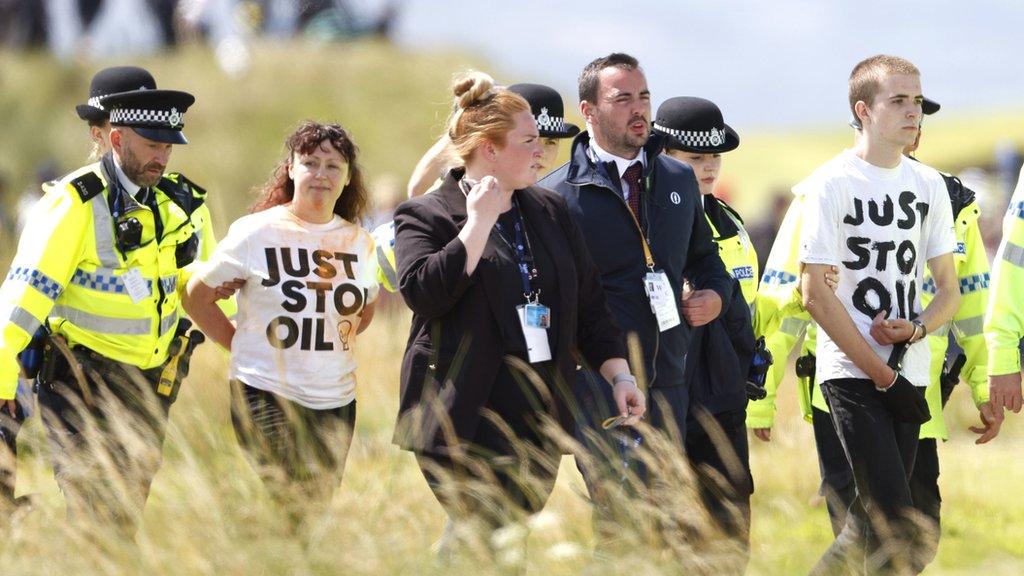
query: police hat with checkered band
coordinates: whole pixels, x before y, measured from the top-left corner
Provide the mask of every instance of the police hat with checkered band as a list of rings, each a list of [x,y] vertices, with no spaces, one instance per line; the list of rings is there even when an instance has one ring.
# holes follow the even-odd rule
[[[937,102],[926,97],[922,97],[922,113],[925,115],[931,115],[937,112],[941,109],[941,105]],[[849,126],[857,130],[862,129],[859,119],[855,116],[852,116],[849,122]]]
[[[509,90],[522,96],[529,104],[541,137],[548,138],[571,138],[580,132],[580,128],[574,124],[565,122],[563,100],[557,91],[547,86],[528,83],[520,83],[509,86]]]
[[[188,142],[182,132],[184,124],[184,113],[195,101],[194,96],[186,92],[171,90],[136,90],[107,96],[101,99],[100,103],[109,113],[109,120],[111,125],[131,128],[141,136],[154,141],[173,144],[187,144]]]
[[[721,153],[733,150],[739,146],[739,135],[724,122],[720,109],[711,101],[696,97],[674,97],[664,102],[658,109],[653,128],[667,135],[667,148],[696,153]]]
[[[151,90],[156,89],[156,83],[151,73],[142,68],[133,66],[119,66],[102,69],[93,76],[90,86],[89,97],[87,103],[76,106],[76,112],[82,120],[99,122],[107,119],[107,112],[100,104],[100,99],[107,95],[137,90]]]

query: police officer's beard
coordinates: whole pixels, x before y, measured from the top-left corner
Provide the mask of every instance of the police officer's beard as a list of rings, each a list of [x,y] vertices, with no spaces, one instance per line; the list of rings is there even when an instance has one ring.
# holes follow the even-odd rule
[[[121,167],[128,179],[134,183],[142,187],[150,187],[156,185],[162,177],[165,166],[156,162],[152,162],[142,165],[129,146],[125,146],[122,150],[122,154],[121,159],[122,163]],[[149,169],[158,169],[158,171],[150,172]]]

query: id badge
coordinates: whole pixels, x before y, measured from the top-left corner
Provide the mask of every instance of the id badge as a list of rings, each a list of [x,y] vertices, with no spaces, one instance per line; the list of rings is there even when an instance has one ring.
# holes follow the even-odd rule
[[[656,317],[659,327],[659,331],[663,332],[677,326],[681,323],[678,308],[675,301],[676,297],[666,274],[662,271],[645,273],[644,280],[644,288],[650,303],[652,310]]]
[[[538,304],[524,304],[516,307],[527,347],[528,359],[530,363],[544,362],[552,359],[551,351],[549,346],[547,329],[550,325],[551,313],[548,307]]]
[[[120,278],[126,289],[133,303],[137,303],[151,295],[149,284],[142,276],[140,271],[136,268],[132,268],[127,272],[121,275]]]

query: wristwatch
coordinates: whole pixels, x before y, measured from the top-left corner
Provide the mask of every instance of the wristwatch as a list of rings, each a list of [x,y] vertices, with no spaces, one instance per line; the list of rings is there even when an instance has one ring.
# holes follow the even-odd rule
[[[628,373],[621,373],[614,376],[612,382],[613,387],[614,386],[620,383],[627,382],[633,384],[633,386],[637,386],[637,382],[636,378],[632,375]]]

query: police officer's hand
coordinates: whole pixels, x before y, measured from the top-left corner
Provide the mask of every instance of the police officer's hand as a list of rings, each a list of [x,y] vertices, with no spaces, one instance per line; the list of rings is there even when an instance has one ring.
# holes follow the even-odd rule
[[[824,276],[826,285],[835,293],[838,289],[839,283],[839,271],[838,267],[833,265],[826,269]],[[800,282],[797,282],[795,288],[797,294],[801,294]]]
[[[999,433],[1004,418],[1004,414],[1002,408],[996,408],[992,406],[991,402],[986,402],[979,407],[979,414],[982,425],[969,427],[970,431],[981,435],[975,442],[977,444],[984,444],[995,438]]]
[[[832,289],[833,293],[837,291],[839,284],[839,269],[835,266],[831,266],[825,273],[825,282],[828,287]]]
[[[17,412],[17,405],[16,400],[12,399],[8,400],[0,400],[0,411],[6,412],[13,418],[17,418],[16,414]]]
[[[709,323],[719,316],[722,308],[722,299],[714,290],[704,289],[691,291],[684,288],[682,297],[683,315],[689,325],[695,327],[701,326]]]
[[[245,279],[236,278],[231,281],[225,282],[214,289],[218,300],[229,298],[245,285]]]
[[[915,329],[913,324],[909,320],[903,319],[886,319],[886,312],[882,311],[877,314],[871,325],[870,334],[876,342],[882,345],[890,345],[905,342],[911,338],[914,334]]]
[[[755,437],[762,441],[767,442],[771,442],[771,436],[772,428],[768,427],[769,428],[754,428],[753,431]]]
[[[994,408],[1001,410],[1006,409],[1014,412],[1019,413],[1022,407],[1021,372],[1017,372],[1009,374],[989,376],[990,402]]]

